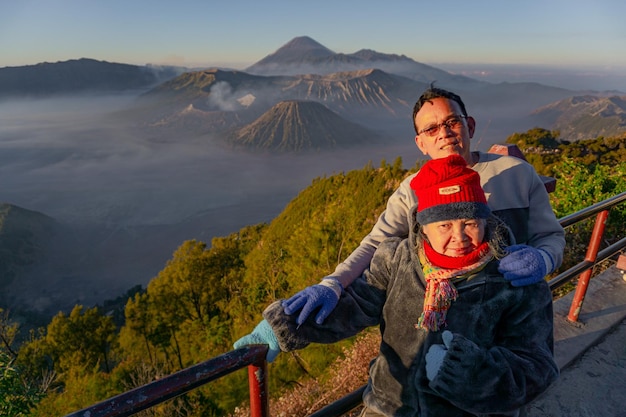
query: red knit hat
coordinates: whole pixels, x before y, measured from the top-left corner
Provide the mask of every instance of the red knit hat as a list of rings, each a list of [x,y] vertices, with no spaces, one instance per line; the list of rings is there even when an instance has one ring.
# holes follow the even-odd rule
[[[459,155],[451,155],[445,158],[429,160],[412,180],[410,184],[418,199],[417,220],[420,224],[426,224],[438,221],[469,218],[487,218],[491,213],[486,200],[484,192],[480,184],[480,179],[478,173],[468,167],[464,158]]]

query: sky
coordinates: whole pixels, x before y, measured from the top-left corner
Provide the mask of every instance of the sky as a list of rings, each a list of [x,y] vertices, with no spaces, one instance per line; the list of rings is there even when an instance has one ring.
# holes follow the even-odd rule
[[[626,72],[626,0],[544,0],[504,1],[468,0],[425,1],[421,0],[385,1],[321,0],[302,2],[291,0],[267,0],[263,2],[243,0],[163,0],[2,0],[0,4],[0,67],[29,65],[83,58],[133,64],[168,64],[192,67],[218,66],[242,69],[267,56],[297,36],[308,36],[335,52],[352,53],[362,49],[370,49],[384,53],[405,55],[421,63],[515,64],[577,67]]]

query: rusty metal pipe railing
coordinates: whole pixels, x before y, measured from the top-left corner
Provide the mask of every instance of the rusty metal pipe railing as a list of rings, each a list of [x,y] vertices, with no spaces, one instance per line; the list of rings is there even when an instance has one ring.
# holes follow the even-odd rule
[[[608,209],[622,202],[626,201],[626,192],[622,192],[622,193],[592,205],[579,211],[563,217],[559,221],[561,226],[565,228],[592,216],[600,212]]]
[[[625,237],[618,241],[598,253],[594,262],[588,261],[586,260],[579,263],[550,280],[548,283],[551,289],[554,290],[564,285],[570,281],[576,276],[593,267],[596,263],[607,259],[626,249],[626,237]]]
[[[264,355],[263,360],[260,364],[252,364],[248,366],[248,376],[249,384],[251,417],[269,417],[269,399],[268,384],[267,363]]]
[[[326,406],[314,413],[309,415],[308,417],[334,417],[342,415],[352,410],[361,404],[363,392],[365,391],[366,385],[364,385],[336,401]]]
[[[253,373],[257,373],[256,369],[261,369],[263,375],[260,379],[255,376],[249,382],[251,386],[266,380],[265,359],[268,349],[268,345],[251,345],[227,353],[185,369],[158,380],[116,396],[79,411],[67,415],[66,417],[123,417],[132,415],[192,390],[200,386],[247,366],[255,365]],[[255,387],[254,394],[256,398],[251,398],[251,408],[253,403],[257,409],[251,413],[255,417],[269,417],[266,383]],[[251,387],[251,396],[253,391]]]
[[[577,322],[588,287],[592,272],[592,268],[597,260],[597,255],[603,235],[610,208],[626,200],[626,192],[622,192],[614,197],[604,200],[568,216],[563,217],[559,221],[562,226],[566,227],[597,214],[593,230],[587,250],[584,262],[590,263],[590,266],[580,275],[567,319],[573,323]]]
[[[609,213],[608,209],[597,213],[595,224],[593,230],[584,260],[586,261],[595,263],[602,238],[604,233],[606,222]],[[570,321],[576,323],[578,319],[591,277],[592,269],[590,268],[583,273],[579,277],[574,295],[567,318]]]

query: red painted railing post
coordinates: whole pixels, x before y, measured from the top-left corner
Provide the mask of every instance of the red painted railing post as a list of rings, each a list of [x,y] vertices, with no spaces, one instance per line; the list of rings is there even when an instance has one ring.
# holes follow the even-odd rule
[[[572,322],[577,322],[587,290],[593,268],[589,268],[580,275],[567,319]],[[596,219],[594,227],[586,255],[585,261],[591,262],[595,262],[598,251],[603,235],[607,218],[608,218],[608,210],[605,210],[598,213]]]
[[[267,370],[267,362],[265,361],[248,366],[248,372],[250,396],[250,403],[251,417],[269,417],[268,387]]]

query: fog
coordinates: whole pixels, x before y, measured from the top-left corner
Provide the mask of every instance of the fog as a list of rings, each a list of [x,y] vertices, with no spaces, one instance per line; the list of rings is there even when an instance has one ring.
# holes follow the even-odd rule
[[[317,177],[361,168],[370,161],[377,167],[383,158],[390,162],[400,155],[408,168],[420,156],[414,144],[410,123],[406,127],[406,134],[383,146],[335,151],[274,155],[230,150],[210,136],[194,136],[170,130],[163,132],[118,123],[111,115],[132,104],[135,96],[107,96],[0,102],[0,201],[48,215],[73,232],[69,241],[66,234],[55,237],[42,264],[29,270],[26,279],[13,283],[5,295],[14,306],[22,304],[46,312],[69,308],[76,303],[91,305],[116,297],[137,284],[145,285],[163,268],[175,249],[185,240],[196,239],[210,244],[211,238],[231,234],[244,226],[270,221],[280,213],[288,202]]]
[[[185,137],[169,130],[167,137],[155,137],[152,132],[126,126],[112,125],[107,113],[128,104],[130,97],[56,99],[0,104],[0,200],[26,208],[42,212],[56,219],[74,223],[109,222],[131,225],[164,224],[178,222],[203,211],[250,201],[260,201],[278,195],[283,196],[281,204],[271,204],[279,208],[315,177],[363,167],[370,160],[376,165],[384,158],[392,160],[403,155],[411,166],[418,155],[408,126],[406,140],[385,146],[294,155],[275,155],[230,150],[210,136]],[[261,215],[252,222],[268,220],[267,215]]]

